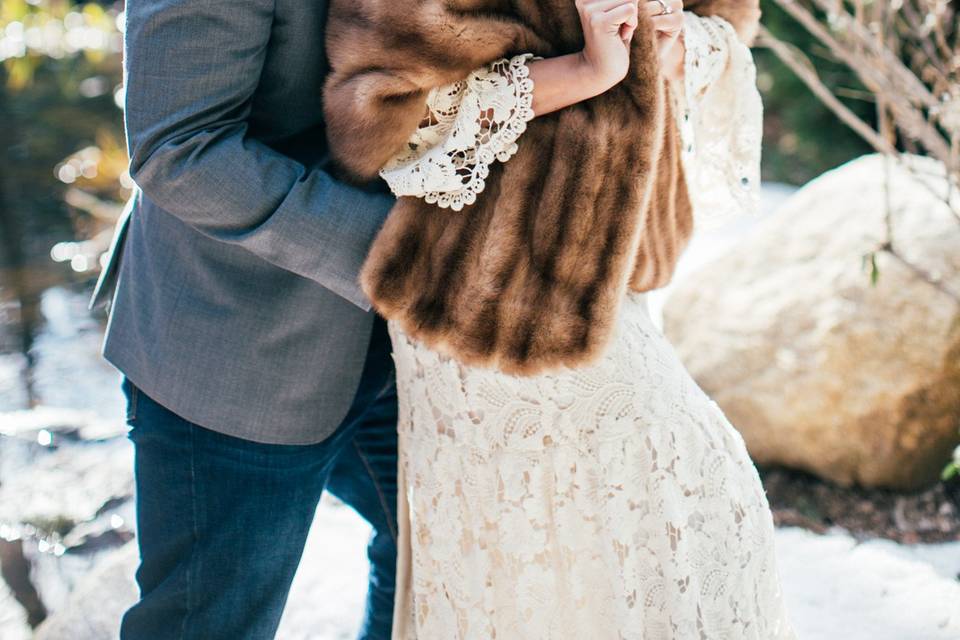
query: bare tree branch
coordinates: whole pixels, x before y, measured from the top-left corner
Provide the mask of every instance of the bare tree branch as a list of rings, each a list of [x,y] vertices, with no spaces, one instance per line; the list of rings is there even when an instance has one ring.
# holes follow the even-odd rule
[[[940,130],[931,113],[936,114],[943,105],[930,88],[889,49],[865,23],[870,19],[863,9],[856,10],[856,15],[850,14],[839,0],[807,0],[828,15],[826,22],[834,28],[828,28],[812,9],[797,0],[773,0],[827,48],[839,60],[855,72],[867,88],[877,96],[878,102],[886,105],[894,117],[894,123],[902,134],[918,141],[929,153],[949,166],[953,154],[950,143]]]
[[[768,48],[789,68],[795,73],[818,98],[846,124],[862,137],[878,151],[883,153],[898,154],[897,149],[885,139],[837,98],[835,94],[823,83],[810,59],[797,48],[777,38],[765,27],[761,26],[756,46]]]
[[[842,102],[838,96],[852,93],[846,89],[829,88],[821,79],[808,55],[778,38],[767,29],[762,27],[757,44],[771,50],[833,113],[878,151],[890,158],[885,166],[885,240],[869,255],[875,271],[875,254],[887,253],[928,284],[960,304],[960,293],[945,285],[938,276],[909,260],[898,250],[894,235],[890,163],[895,160],[917,178],[917,182],[947,204],[955,219],[960,223],[960,198],[956,197],[960,183],[960,28],[955,0],[899,0],[895,3],[860,0],[772,0],[825,47],[833,57],[853,71],[873,97],[877,110],[877,126],[869,125]],[[906,161],[898,147],[898,131],[901,145],[912,152],[916,144],[943,164],[944,173],[934,176],[920,176],[915,163]],[[941,187],[946,177],[946,193]]]

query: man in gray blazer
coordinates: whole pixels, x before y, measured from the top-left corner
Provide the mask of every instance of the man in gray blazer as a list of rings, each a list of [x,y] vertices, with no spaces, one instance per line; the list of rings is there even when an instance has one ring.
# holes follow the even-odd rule
[[[98,285],[94,301],[113,299],[104,356],[124,373],[132,440],[135,444],[141,600],[125,614],[120,635],[127,640],[269,638],[274,636],[319,498],[325,487],[352,506],[372,524],[370,590],[361,637],[389,639],[394,591],[396,459],[396,399],[389,342],[382,319],[376,319],[356,280],[365,254],[393,201],[382,187],[357,188],[337,180],[329,163],[321,104],[327,66],[323,43],[327,0],[127,0],[125,58],[126,121],[132,176],[138,187],[119,226],[110,261]]]

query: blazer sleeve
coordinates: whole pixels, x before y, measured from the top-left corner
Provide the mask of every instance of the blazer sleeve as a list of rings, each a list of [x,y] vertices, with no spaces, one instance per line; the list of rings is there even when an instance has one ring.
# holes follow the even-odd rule
[[[315,281],[363,309],[371,307],[358,282],[358,275],[369,247],[394,202],[390,195],[370,193],[339,181],[323,170],[310,169],[247,135],[251,103],[262,70],[274,15],[274,0],[129,0],[127,6],[125,51],[126,123],[132,178],[149,200],[211,238],[243,247],[275,265]]]

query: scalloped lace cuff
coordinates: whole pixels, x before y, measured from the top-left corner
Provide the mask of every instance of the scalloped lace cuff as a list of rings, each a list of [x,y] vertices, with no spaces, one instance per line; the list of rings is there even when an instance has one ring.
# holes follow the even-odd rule
[[[516,153],[518,139],[534,115],[532,109],[533,82],[530,78],[527,63],[534,56],[525,54],[497,61],[472,73],[465,80],[432,90],[427,99],[428,115],[408,142],[406,150],[391,160],[380,172],[395,195],[421,197],[430,203],[457,211],[474,202],[484,188],[490,165],[495,161],[506,162]]]

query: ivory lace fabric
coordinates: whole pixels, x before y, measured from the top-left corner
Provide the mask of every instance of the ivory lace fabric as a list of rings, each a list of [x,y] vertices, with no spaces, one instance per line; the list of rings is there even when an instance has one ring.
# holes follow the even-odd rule
[[[774,556],[772,516],[756,470],[737,431],[690,376],[648,314],[645,294],[627,293],[607,354],[590,366],[525,377],[469,366],[424,346],[390,323],[400,403],[399,563],[394,638],[401,640],[532,640],[536,639],[657,640],[795,640],[782,600]],[[493,158],[507,162],[525,117],[523,92],[532,90],[518,64],[503,60],[470,77],[487,79],[471,88],[471,81],[430,97],[436,120],[384,174],[391,184],[437,200],[477,191],[477,167]],[[710,96],[745,104],[721,83],[732,80],[731,28],[701,25],[687,17],[687,122],[692,122],[695,149],[714,147],[732,133],[729,127],[700,130],[698,123],[715,121],[721,110],[703,111]],[[740,155],[728,152],[723,174],[738,184],[710,190],[724,207],[750,205],[753,196],[740,193],[760,186],[739,182],[759,153]],[[497,121],[501,141],[491,143],[491,125],[473,126],[478,112]],[[453,137],[504,152],[479,157]],[[727,120],[749,121],[728,104]],[[467,105],[471,115],[462,117],[455,105]],[[470,215],[439,210],[436,215]]]
[[[533,85],[525,62],[533,55],[520,55],[508,60],[504,59],[473,72],[466,80],[431,91],[427,99],[428,116],[409,141],[407,149],[388,163],[380,172],[395,195],[424,197],[427,202],[458,211],[473,202],[484,187],[490,164],[496,160],[507,161],[517,150],[516,141],[534,116],[531,106]]]
[[[756,84],[756,71],[750,50],[737,36],[732,26],[720,17],[703,17],[684,12],[684,34],[687,51],[685,61],[685,92],[675,92],[681,104],[675,111],[680,117],[680,128],[683,147],[682,161],[694,211],[695,227],[700,231],[717,229],[736,217],[758,214],[760,205],[760,170],[763,106]]]

